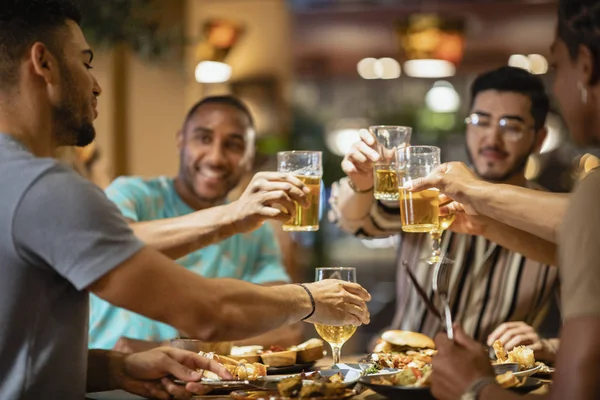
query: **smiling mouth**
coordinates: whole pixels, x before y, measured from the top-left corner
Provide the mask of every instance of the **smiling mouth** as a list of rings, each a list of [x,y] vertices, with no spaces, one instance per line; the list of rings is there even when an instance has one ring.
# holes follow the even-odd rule
[[[202,177],[211,181],[216,181],[223,180],[226,176],[227,175],[223,172],[217,172],[209,170],[197,170],[197,175],[198,175]]]

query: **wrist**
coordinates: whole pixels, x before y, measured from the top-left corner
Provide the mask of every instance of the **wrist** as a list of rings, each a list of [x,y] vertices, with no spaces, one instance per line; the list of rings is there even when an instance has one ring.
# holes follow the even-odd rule
[[[303,319],[302,317],[302,321],[306,321],[308,319],[313,316],[316,310],[316,303],[312,293],[306,285],[304,284],[299,283],[297,285],[303,288],[308,296],[310,300],[311,304],[311,310]]]
[[[353,191],[358,194],[370,194],[372,191],[373,193],[374,185],[375,184],[371,184],[371,185],[367,187],[363,187],[362,185],[356,185],[354,181],[349,177],[348,177],[347,181],[348,185],[352,190]]]
[[[313,307],[311,299],[306,290],[310,291],[310,288],[306,288],[306,286],[301,286],[298,284],[292,284],[290,285],[285,285],[290,287],[294,291],[293,298],[295,299],[294,304],[295,302],[294,308],[297,309],[297,313],[294,313],[293,321],[289,321],[292,323],[295,323],[306,319],[308,315],[312,313]]]
[[[108,382],[109,390],[121,389],[123,380],[126,373],[126,360],[127,354],[116,351],[108,351],[108,372],[109,370]]]
[[[228,237],[241,232],[241,230],[239,227],[239,223],[241,219],[239,216],[237,200],[236,201],[217,207],[219,215],[217,219],[219,225],[221,225],[224,237]]]
[[[476,379],[470,384],[462,395],[460,400],[477,400],[482,398],[481,393],[488,387],[496,384],[495,377],[491,376],[483,376]]]
[[[486,204],[490,201],[492,196],[493,196],[492,191],[494,190],[493,185],[483,181],[476,180],[469,184],[465,185],[460,201],[469,205],[479,214],[483,214],[481,207],[482,204]]]

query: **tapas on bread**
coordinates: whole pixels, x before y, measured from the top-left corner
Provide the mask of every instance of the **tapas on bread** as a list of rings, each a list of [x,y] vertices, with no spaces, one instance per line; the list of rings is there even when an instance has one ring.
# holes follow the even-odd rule
[[[226,356],[216,355],[213,353],[206,353],[200,352],[199,354],[205,357],[213,359],[221,364],[230,372],[233,377],[233,380],[256,380],[267,375],[267,368],[264,364],[258,363],[250,363],[243,361],[239,361]],[[203,371],[203,380],[220,381],[221,379],[219,376],[210,371]]]
[[[262,346],[250,346],[232,347],[230,353],[227,357],[240,361],[253,362],[251,363],[259,362],[270,367],[286,367],[298,364],[303,364],[312,363],[324,357],[324,342],[319,339],[311,339],[298,345],[285,348],[278,346],[272,346],[266,349]]]

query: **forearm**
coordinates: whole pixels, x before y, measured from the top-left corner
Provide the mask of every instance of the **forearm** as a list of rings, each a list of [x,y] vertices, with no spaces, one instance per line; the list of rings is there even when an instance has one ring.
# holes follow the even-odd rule
[[[504,247],[521,254],[527,258],[534,260],[547,265],[558,265],[557,256],[557,248],[556,244],[532,234],[488,218],[487,224],[483,234],[487,239]]]
[[[87,376],[86,389],[88,393],[93,392],[108,391],[118,389],[116,375],[123,371],[125,355],[119,352],[104,350],[88,350]]]
[[[330,199],[331,208],[329,216],[330,221],[334,222],[344,231],[354,234],[360,232],[361,236],[372,237],[386,237],[396,234],[401,231],[401,225],[398,207],[393,209],[397,214],[388,213],[384,210],[385,206],[378,204],[373,196],[373,192],[363,193],[356,193],[348,184],[347,177],[338,182],[334,190]]]
[[[484,215],[508,225],[530,233],[553,243],[557,242],[557,232],[567,208],[568,200],[568,194],[551,193],[502,184],[502,185],[480,182],[465,195],[471,197],[473,206],[480,215]]]
[[[357,193],[348,185],[348,178],[344,178],[339,181],[339,188],[337,200],[337,207],[342,218],[349,220],[360,220],[364,218],[368,215],[374,201],[373,192],[371,191],[364,193]]]
[[[227,206],[217,206],[180,217],[140,222],[131,222],[130,225],[137,237],[149,246],[159,251],[172,259],[177,259],[199,249],[223,240],[235,234],[235,229],[228,212]]]
[[[205,339],[212,341],[239,340],[260,335],[280,327],[298,322],[309,314],[312,308],[310,299],[304,289],[297,285],[287,285],[268,287],[249,284],[245,282],[233,279],[216,279],[211,282],[210,292],[219,294],[213,300],[212,314],[214,322],[213,329],[209,330]],[[191,329],[206,324],[205,319],[199,315],[193,327],[186,321],[180,322],[189,325]],[[206,307],[206,302],[198,299],[198,307]]]
[[[145,248],[89,287],[93,293],[119,307],[125,308],[153,319],[173,326],[188,336],[207,341],[237,340],[258,335],[281,326],[297,322],[308,315],[312,308],[309,297],[302,287],[295,285],[286,285],[269,287],[257,285],[235,279],[207,279],[176,264],[151,248]]]
[[[255,337],[234,342],[235,346],[254,345],[260,345],[266,348],[272,345],[280,346],[286,348],[296,345],[302,342],[302,327],[300,323],[287,326],[285,326]]]

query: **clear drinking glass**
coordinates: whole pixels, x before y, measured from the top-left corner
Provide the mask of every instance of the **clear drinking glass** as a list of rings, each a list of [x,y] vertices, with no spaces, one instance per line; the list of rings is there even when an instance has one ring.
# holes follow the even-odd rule
[[[448,214],[443,216],[439,215],[439,222],[438,229],[430,232],[430,234],[432,241],[432,253],[430,257],[427,261],[431,264],[435,264],[440,260],[441,254],[441,239],[444,231],[453,223],[456,216],[455,214]]]
[[[340,361],[341,349],[344,343],[355,333],[357,326],[351,325],[334,326],[318,324],[315,324],[316,331],[325,341],[329,343],[332,349],[333,365],[338,364]],[[319,281],[327,279],[336,279],[351,282],[356,282],[356,268],[316,268],[316,272],[315,281]]]
[[[320,195],[321,191],[321,178],[323,173],[322,164],[322,152],[318,151],[286,151],[277,153],[278,165],[278,172],[292,173],[302,181],[312,191],[308,194],[309,208],[304,208],[295,202],[295,216],[282,226],[284,231],[317,231],[319,227]]]
[[[410,146],[405,148],[397,150],[397,176],[399,184],[399,197],[401,213],[402,230],[406,232],[433,232],[438,230],[439,226],[439,190],[435,189],[428,189],[417,192],[410,192],[402,188],[405,182],[418,178],[426,176],[433,171],[436,167],[440,165],[440,148],[433,146]]]
[[[376,140],[376,149],[381,157],[379,161],[374,164],[374,197],[379,200],[398,200],[398,184],[395,165],[397,149],[403,148],[409,145],[412,128],[403,126],[381,126],[370,126],[369,130]]]

